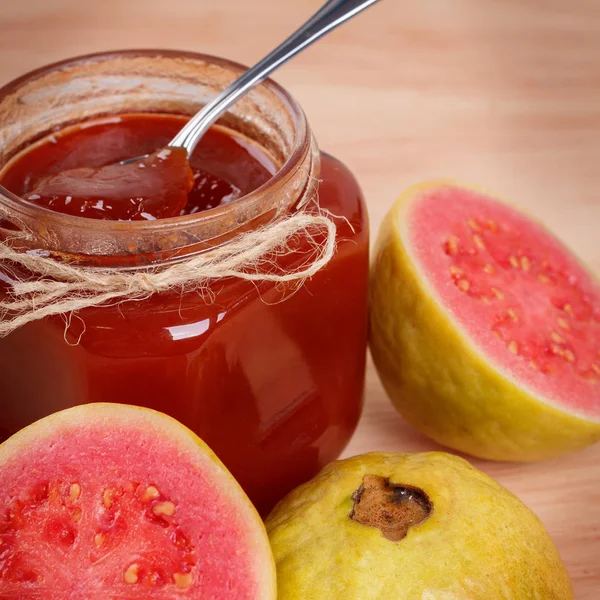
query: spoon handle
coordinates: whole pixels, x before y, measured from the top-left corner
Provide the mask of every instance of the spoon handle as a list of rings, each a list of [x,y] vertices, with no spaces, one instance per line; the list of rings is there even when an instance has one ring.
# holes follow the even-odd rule
[[[327,33],[378,1],[379,0],[328,0],[321,9],[294,33],[270,53],[231,84],[192,118],[172,140],[169,145],[186,149],[189,157],[202,136],[226,109],[262,81],[271,73],[291,58]]]

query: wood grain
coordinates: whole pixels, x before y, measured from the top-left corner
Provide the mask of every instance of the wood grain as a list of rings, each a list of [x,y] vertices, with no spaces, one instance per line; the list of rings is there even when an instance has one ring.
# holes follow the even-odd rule
[[[347,162],[357,175],[367,196],[374,233],[390,204],[404,187],[421,180],[448,175],[495,189],[538,215],[599,272],[600,268],[600,198],[597,190],[600,159],[600,3],[596,0],[386,0],[286,66],[276,77],[302,102],[322,147]],[[77,54],[110,49],[152,47],[185,49],[217,54],[248,63],[260,57],[320,4],[320,0],[106,0],[97,3],[74,0],[0,0],[0,82],[5,82],[27,70]],[[600,589],[600,445],[573,456],[532,466],[475,462],[518,495],[542,517],[569,569],[578,600],[598,600]],[[365,416],[347,454],[373,450],[421,450],[435,447],[404,423],[390,407],[373,368],[369,371]]]

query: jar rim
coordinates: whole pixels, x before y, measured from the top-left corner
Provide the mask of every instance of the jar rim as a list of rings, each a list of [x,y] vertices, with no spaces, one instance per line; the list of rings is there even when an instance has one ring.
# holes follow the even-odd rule
[[[93,219],[60,213],[25,200],[4,187],[0,183],[0,202],[9,210],[29,218],[39,218],[62,227],[109,233],[130,232],[138,234],[151,233],[164,233],[182,228],[197,226],[219,220],[234,209],[240,212],[259,201],[270,190],[283,185],[292,175],[297,165],[303,161],[310,150],[310,133],[305,113],[292,95],[273,79],[267,78],[256,87],[268,89],[285,107],[293,121],[294,133],[291,151],[283,163],[268,180],[256,189],[242,196],[232,203],[191,214],[149,221],[117,221]],[[163,49],[129,49],[85,54],[48,64],[28,72],[0,87],[0,98],[4,98],[26,85],[32,83],[46,75],[70,67],[121,58],[177,58],[194,60],[221,67],[240,74],[247,70],[246,66],[231,60],[203,53]]]

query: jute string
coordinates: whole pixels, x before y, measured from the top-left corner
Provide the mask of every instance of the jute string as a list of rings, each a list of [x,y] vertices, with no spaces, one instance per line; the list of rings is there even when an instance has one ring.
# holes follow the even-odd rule
[[[8,242],[0,242],[0,270],[7,274],[10,281],[8,292],[0,303],[0,337],[4,337],[27,323],[54,315],[70,316],[84,308],[147,298],[154,294],[173,290],[202,292],[212,280],[231,277],[252,281],[295,282],[299,285],[327,265],[335,252],[336,225],[327,212],[317,214],[298,213],[253,231],[241,235],[223,246],[170,265],[134,270],[121,270],[73,265],[38,252],[25,252],[17,250]],[[301,238],[307,239],[310,248],[297,268],[290,272],[283,272],[275,263],[275,257],[295,252],[292,241]],[[31,274],[25,279],[12,272],[11,265],[20,267]]]

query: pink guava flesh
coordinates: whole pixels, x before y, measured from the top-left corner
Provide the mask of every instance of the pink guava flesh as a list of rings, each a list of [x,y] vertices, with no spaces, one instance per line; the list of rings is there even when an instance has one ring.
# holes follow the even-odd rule
[[[132,427],[107,427],[100,423],[76,428],[41,439],[10,458],[0,467],[0,598],[45,599],[49,600],[126,598],[131,600],[185,598],[253,600],[259,597],[256,570],[256,550],[247,540],[251,537],[239,497],[229,497],[220,486],[214,463],[206,456],[206,465],[199,464],[197,455],[169,441]]]
[[[411,204],[408,222],[408,246],[420,271],[432,287],[437,298],[485,357],[516,382],[525,386],[559,408],[593,418],[600,417],[600,286],[566,247],[540,225],[515,209],[480,193],[452,186],[443,187],[420,194]]]

